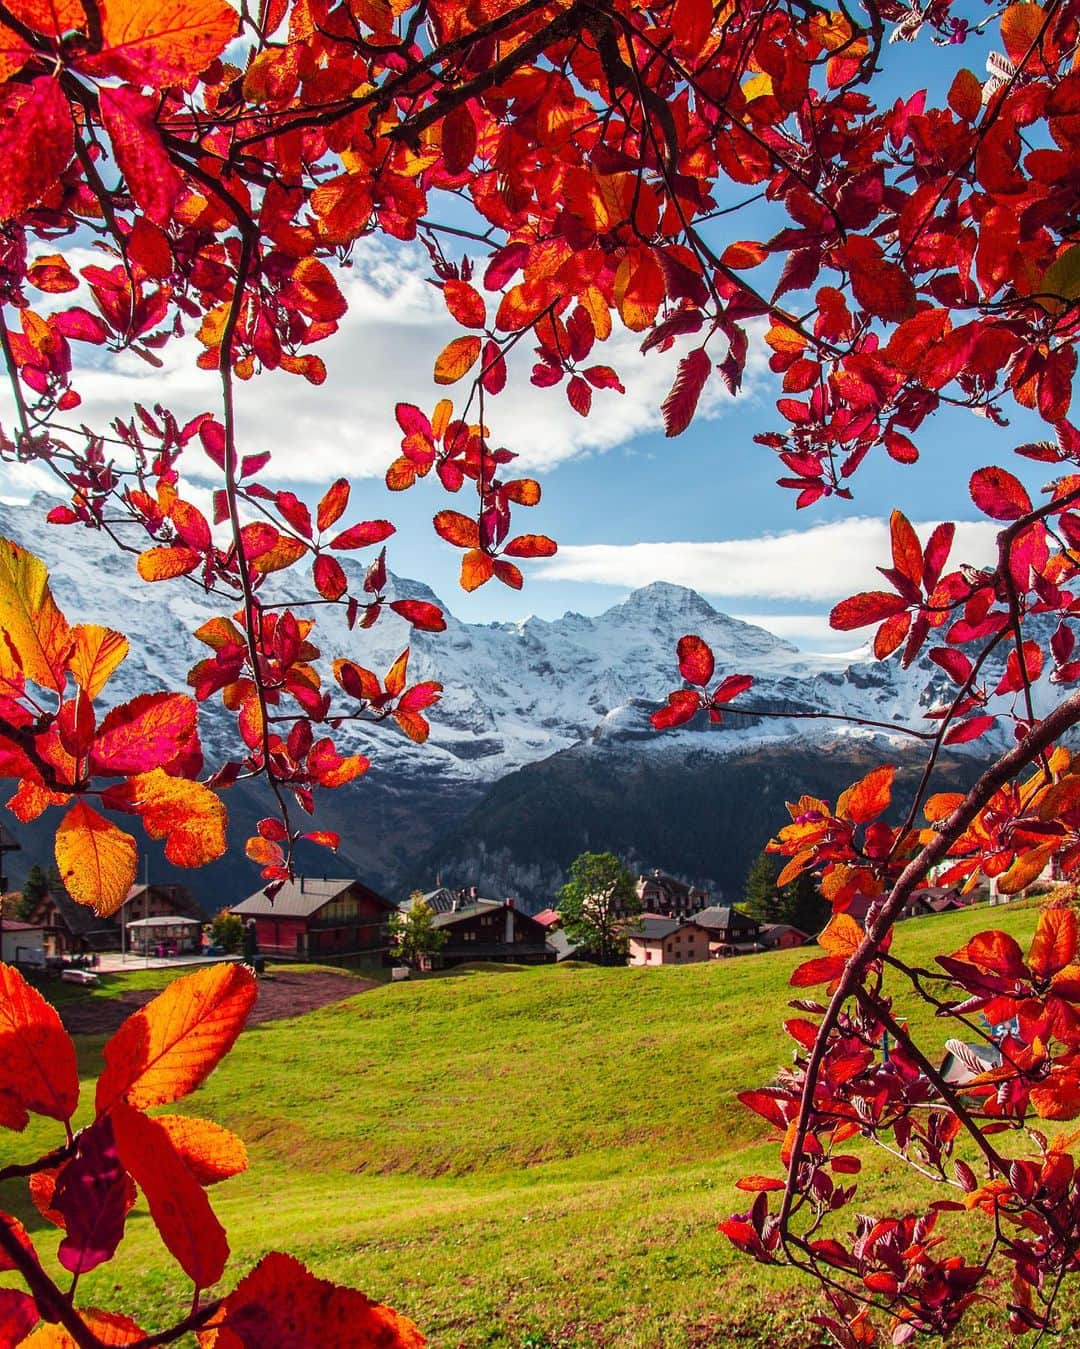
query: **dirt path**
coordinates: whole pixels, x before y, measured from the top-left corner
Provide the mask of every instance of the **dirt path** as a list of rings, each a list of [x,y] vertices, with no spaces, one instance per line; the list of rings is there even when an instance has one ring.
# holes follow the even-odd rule
[[[280,967],[259,979],[257,1001],[248,1020],[248,1025],[304,1014],[378,986],[377,982],[333,973],[294,974]],[[60,1009],[61,1019],[69,1033],[95,1035],[112,1033],[133,1010],[146,1004],[156,995],[153,991],[130,991],[114,998],[92,998],[68,1004]]]

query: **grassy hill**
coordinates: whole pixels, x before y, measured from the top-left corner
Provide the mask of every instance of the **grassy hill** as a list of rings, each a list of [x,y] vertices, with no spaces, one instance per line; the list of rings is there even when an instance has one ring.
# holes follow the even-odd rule
[[[676,1349],[741,1343],[800,1349],[815,1342],[804,1289],[784,1274],[745,1261],[715,1231],[715,1221],[740,1205],[732,1184],[740,1174],[776,1170],[775,1149],[735,1098],[738,1090],[769,1081],[790,1052],[780,1026],[797,951],[680,969],[480,969],[374,990],[304,1017],[260,1025],[245,1033],[221,1068],[182,1107],[233,1127],[250,1145],[251,1170],[211,1192],[231,1240],[236,1274],[269,1249],[290,1249],[320,1274],[351,1283],[415,1316],[436,1346],[516,1346],[527,1349],[609,1346]],[[81,1281],[80,1298],[86,1305],[125,1306],[153,1328],[183,1301],[185,1280],[168,1260],[139,1204],[117,1261]],[[897,931],[897,950],[920,959],[957,947],[979,928],[1001,925],[1025,942],[1034,928],[1035,910],[1021,906],[912,921]],[[913,1178],[887,1157],[873,1166],[890,1205],[912,1203]],[[56,1125],[34,1122],[26,1137],[0,1136],[0,1161],[55,1142]],[[46,1253],[55,1245],[14,1186],[1,1200],[29,1223]],[[975,1322],[961,1344],[986,1345],[1009,1342]],[[80,1043],[81,1064],[92,1075],[100,1062],[100,1040]],[[908,1007],[938,1039],[943,1030]]]

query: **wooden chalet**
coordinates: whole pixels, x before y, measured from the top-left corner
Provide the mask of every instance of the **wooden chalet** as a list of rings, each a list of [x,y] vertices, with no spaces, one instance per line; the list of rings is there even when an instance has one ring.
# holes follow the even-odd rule
[[[74,900],[62,886],[52,885],[41,897],[28,918],[28,922],[43,929],[46,954],[54,958],[121,950],[123,942],[121,923],[127,925],[137,919],[174,917],[204,922],[206,916],[192,894],[182,885],[133,885],[117,914],[102,918],[91,908]]]
[[[766,923],[761,926],[760,942],[767,950],[794,949],[805,945],[812,940],[811,935],[790,924],[782,923]]]
[[[642,914],[627,930],[629,945],[628,965],[637,966],[651,966],[705,962],[710,959],[710,933],[694,919],[684,920],[653,914]]]
[[[299,960],[323,960],[359,956],[381,956],[389,950],[387,923],[396,906],[373,890],[354,878],[327,879],[299,876],[283,885],[271,901],[262,890],[230,908],[232,913],[255,925],[255,953]]]
[[[643,912],[669,918],[684,918],[697,913],[706,907],[708,897],[705,892],[662,873],[655,869],[651,874],[639,876],[635,887]]]
[[[732,906],[712,906],[694,914],[694,921],[709,933],[710,953],[715,956],[751,954],[765,949],[760,922]]]
[[[445,907],[439,891],[424,898],[436,911],[432,925],[446,933],[447,941],[434,962],[445,968],[468,961],[486,961],[522,964],[542,964],[555,962],[557,950],[547,941],[547,929],[533,917],[520,911],[510,899],[501,902],[478,897],[471,892],[450,892],[449,906]]]

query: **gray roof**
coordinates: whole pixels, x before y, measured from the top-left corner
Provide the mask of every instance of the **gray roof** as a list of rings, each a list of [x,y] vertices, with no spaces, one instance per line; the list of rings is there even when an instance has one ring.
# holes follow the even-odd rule
[[[711,906],[692,915],[693,921],[703,927],[716,928],[728,928],[732,926],[742,926],[748,928],[754,928],[758,926],[757,921],[739,910],[731,906]]]
[[[388,909],[396,907],[389,901],[354,878],[331,879],[307,877],[296,877],[293,881],[285,883],[271,900],[262,889],[247,899],[231,907],[231,911],[243,915],[262,915],[280,917],[310,917],[330,902],[355,887]]]
[[[178,926],[200,926],[199,920],[177,915],[170,916],[158,916],[131,921],[126,925],[129,931],[133,929],[161,929]]]
[[[491,913],[505,910],[507,906],[497,901],[478,899],[465,904],[461,904],[456,910],[448,910],[436,913],[432,921],[432,926],[437,927],[447,926],[484,913]]]
[[[584,943],[571,941],[563,929],[557,929],[549,932],[546,938],[547,947],[555,951],[557,961],[561,961],[574,958],[578,953],[586,950]]]
[[[627,935],[631,937],[638,937],[644,940],[662,940],[686,925],[684,921],[679,919],[649,916],[643,916],[627,928]]]

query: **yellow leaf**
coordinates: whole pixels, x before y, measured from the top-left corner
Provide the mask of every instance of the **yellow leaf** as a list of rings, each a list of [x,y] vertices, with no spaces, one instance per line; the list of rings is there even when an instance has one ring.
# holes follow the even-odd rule
[[[246,1170],[248,1165],[247,1151],[243,1141],[229,1130],[212,1121],[196,1117],[177,1115],[161,1115],[155,1117],[158,1125],[164,1128],[172,1144],[200,1185],[210,1185]]]
[[[57,831],[55,842],[55,857],[64,884],[71,896],[79,902],[90,906],[101,916],[109,916],[120,907],[136,877],[137,851],[135,840],[84,802],[78,800],[66,814]]]
[[[462,378],[472,367],[479,357],[481,349],[481,339],[477,336],[462,336],[451,341],[442,351],[436,361],[434,369],[434,381],[441,385],[453,384]]]
[[[127,638],[120,633],[100,625],[77,625],[71,629],[74,645],[68,660],[68,667],[80,687],[90,699],[96,698],[114,671],[128,655],[129,645]]]
[[[64,688],[66,662],[71,645],[71,630],[51,595],[48,583],[48,571],[41,560],[9,540],[3,539],[0,543],[0,624],[25,676],[43,687],[59,692]]]
[[[856,920],[846,913],[839,913],[834,915],[818,938],[819,944],[831,955],[849,959],[857,949],[865,936],[865,932]]]

